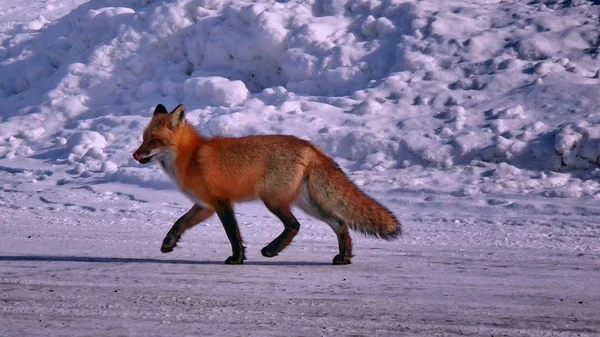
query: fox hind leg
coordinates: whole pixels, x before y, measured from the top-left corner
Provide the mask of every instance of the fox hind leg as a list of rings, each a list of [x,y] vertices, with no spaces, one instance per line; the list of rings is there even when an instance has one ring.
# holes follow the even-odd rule
[[[166,253],[171,252],[177,244],[181,236],[185,231],[211,216],[215,210],[194,204],[190,210],[177,220],[164,238],[161,248],[161,252]]]
[[[333,262],[334,265],[342,265],[349,264],[352,257],[352,241],[349,233],[347,224],[341,221],[339,221],[334,217],[326,212],[312,199],[308,190],[308,186],[305,182],[294,204],[308,214],[328,224],[335,232],[338,240],[339,254],[334,257]]]
[[[276,207],[265,201],[265,205],[273,214],[277,216],[284,225],[284,231],[270,243],[261,250],[262,255],[266,257],[273,257],[275,256],[286,247],[287,247],[299,231],[300,224],[291,211],[289,206],[281,207]]]
[[[327,221],[328,225],[333,229],[337,236],[339,249],[339,254],[334,257],[333,262],[334,265],[345,265],[351,263],[352,253],[352,241],[349,232],[348,227],[345,223],[341,223],[337,221]]]

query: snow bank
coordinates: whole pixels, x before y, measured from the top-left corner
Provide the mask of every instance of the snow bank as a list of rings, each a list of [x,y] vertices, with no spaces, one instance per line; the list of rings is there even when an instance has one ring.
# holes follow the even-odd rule
[[[190,122],[207,136],[288,133],[313,141],[351,171],[369,170],[396,176],[405,170],[456,170],[475,175],[470,163],[484,163],[495,170],[494,180],[529,176],[529,170],[594,170],[598,164],[598,131],[600,104],[597,73],[597,7],[591,2],[521,2],[502,3],[447,1],[442,8],[437,1],[261,1],[181,0],[168,2],[102,0],[83,3],[62,18],[50,12],[26,22],[11,22],[0,25],[0,120],[0,161],[42,157],[46,164],[66,165],[75,178],[156,185],[130,157],[154,108],[159,102],[172,108],[181,102],[186,105]]]

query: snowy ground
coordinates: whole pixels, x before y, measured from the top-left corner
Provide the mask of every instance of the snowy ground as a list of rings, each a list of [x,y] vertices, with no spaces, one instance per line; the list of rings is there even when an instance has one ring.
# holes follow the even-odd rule
[[[490,222],[465,224],[441,221],[409,222],[408,238],[399,242],[385,243],[355,236],[356,257],[352,266],[332,267],[330,260],[336,252],[335,238],[326,225],[301,217],[303,227],[294,244],[274,259],[265,259],[258,251],[280,231],[280,225],[258,207],[244,205],[238,209],[238,216],[248,247],[248,260],[244,266],[227,266],[222,262],[231,253],[220,224],[214,219],[187,234],[179,248],[169,256],[161,255],[158,249],[170,222],[183,212],[183,207],[149,202],[126,195],[110,194],[85,188],[71,191],[67,195],[51,190],[31,194],[5,189],[0,192],[6,207],[0,218],[5,233],[0,258],[2,269],[1,319],[2,336],[159,336],[170,335],[209,336],[353,335],[370,336],[596,336],[599,332],[597,279],[600,272],[600,255],[596,252],[569,249],[578,240],[577,235],[552,238],[558,231],[534,221],[499,225]],[[525,241],[544,248],[526,248]]]
[[[27,1],[0,0],[0,228],[4,241],[0,248],[0,336],[300,335],[501,336],[597,336],[600,332],[600,182],[600,97],[598,1],[445,1],[442,9],[439,1],[249,1],[191,0],[165,1],[120,0]],[[166,256],[158,248],[170,225],[190,206],[155,165],[141,167],[131,158],[155,104],[186,104],[189,119],[205,136],[286,133],[309,139],[335,158],[359,186],[391,209],[403,223],[405,235],[397,241],[386,242],[354,235],[356,257],[350,266],[334,267],[330,263],[337,250],[335,236],[327,226],[298,213],[302,228],[291,246],[272,260],[260,256],[260,249],[280,232],[282,226],[259,203],[242,204],[235,210],[249,251],[245,266],[222,266],[231,249],[216,217],[186,233],[178,249]]]

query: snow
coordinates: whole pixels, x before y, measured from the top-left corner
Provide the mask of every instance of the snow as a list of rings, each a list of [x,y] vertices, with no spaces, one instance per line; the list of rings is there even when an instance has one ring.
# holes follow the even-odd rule
[[[598,280],[600,255],[600,167],[599,5],[597,1],[435,1],[357,0],[341,1],[109,0],[29,1],[1,0],[0,5],[0,224],[4,240],[0,249],[1,291],[0,335],[189,335],[324,335],[436,335],[593,336],[600,333]],[[302,228],[290,247],[270,261],[258,252],[280,232],[281,224],[259,203],[242,204],[235,210],[248,248],[246,266],[221,266],[230,248],[216,216],[186,233],[179,248],[165,256],[158,249],[171,224],[191,206],[156,165],[141,166],[131,157],[156,105],[162,103],[169,109],[185,104],[187,121],[207,137],[289,133],[311,141],[333,157],[359,187],[391,209],[403,224],[403,237],[390,243],[354,234],[354,265],[339,268],[329,265],[336,251],[335,236],[327,226],[297,211]]]
[[[196,78],[192,78],[184,82],[184,86],[183,88],[185,96],[191,98],[198,100],[206,100],[208,105],[230,107],[234,105],[238,105],[248,99],[249,94],[250,94],[245,85],[242,81],[231,81],[222,77],[210,77]]]

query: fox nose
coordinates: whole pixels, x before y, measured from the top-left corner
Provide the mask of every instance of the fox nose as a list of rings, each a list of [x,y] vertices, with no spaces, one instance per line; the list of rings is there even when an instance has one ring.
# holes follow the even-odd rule
[[[137,152],[135,152],[133,153],[133,157],[136,161],[140,161],[141,159]]]

